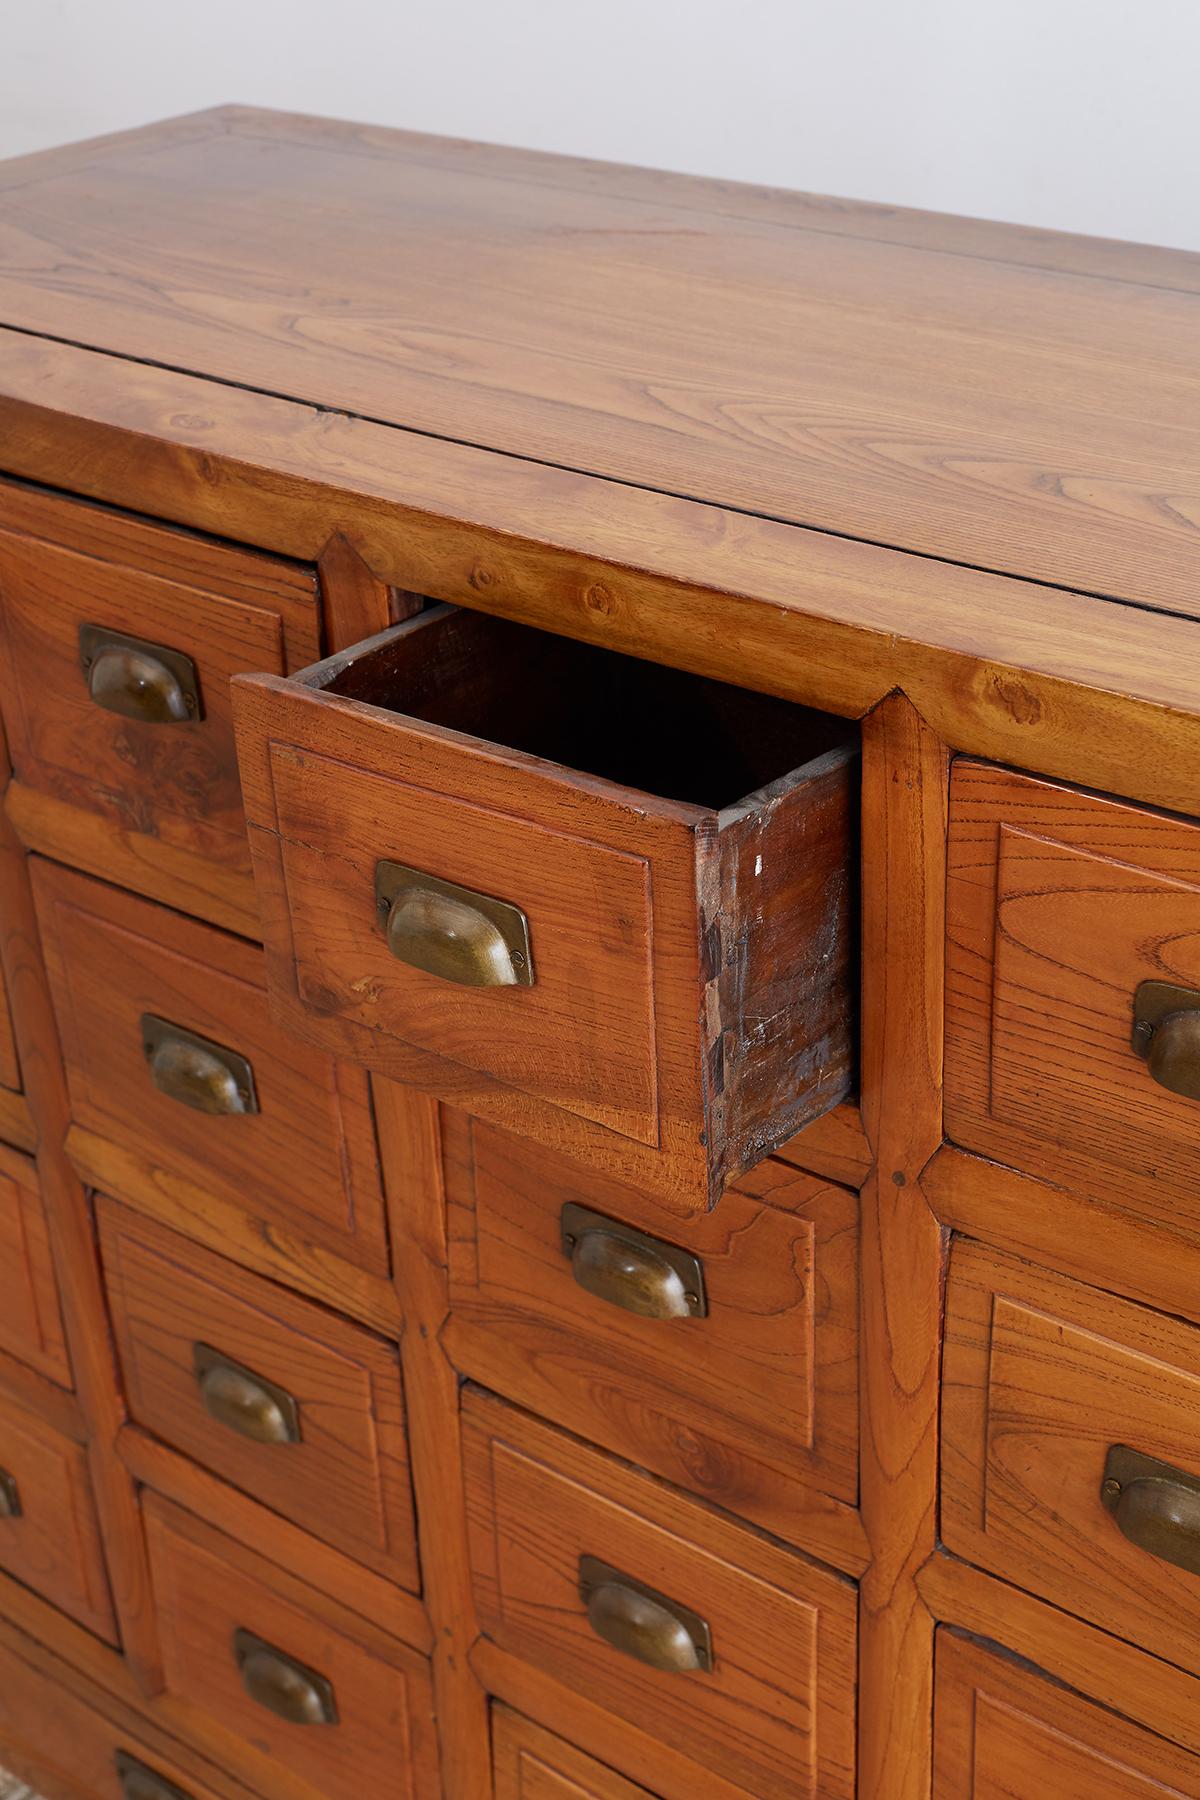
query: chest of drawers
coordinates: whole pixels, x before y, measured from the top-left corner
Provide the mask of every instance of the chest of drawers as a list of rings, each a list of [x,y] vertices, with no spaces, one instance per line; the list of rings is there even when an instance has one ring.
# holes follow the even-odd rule
[[[58,1800],[696,1800],[927,1800],[1200,1794],[1200,1224],[1194,1164],[1200,1121],[1200,258],[229,108],[0,167],[0,1572],[0,1758]]]

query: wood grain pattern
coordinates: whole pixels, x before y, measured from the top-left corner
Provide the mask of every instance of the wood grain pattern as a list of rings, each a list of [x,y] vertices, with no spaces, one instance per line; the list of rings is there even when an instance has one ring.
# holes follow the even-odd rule
[[[947,750],[902,694],[887,700],[864,724],[862,1110],[863,1126],[876,1162],[861,1195],[861,1512],[873,1559],[860,1588],[859,1792],[873,1800],[921,1800],[930,1787],[932,1623],[917,1587],[918,1572],[933,1550],[936,1532],[937,1424],[943,1242],[920,1181],[941,1136],[945,848],[947,793]]]
[[[857,1494],[856,1204],[846,1192],[767,1161],[727,1192],[713,1213],[683,1223],[660,1203],[533,1145],[444,1110],[451,1313],[443,1339],[455,1366],[547,1418],[857,1574],[865,1551],[853,1507]],[[638,1317],[579,1288],[562,1245],[561,1210],[572,1202],[700,1256],[709,1311],[703,1319],[661,1321]],[[830,1508],[805,1491],[815,1488],[846,1504]]]
[[[365,1078],[288,1037],[272,1020],[263,989],[258,948],[37,858],[34,876],[50,977],[66,1056],[73,1120],[126,1152],[134,1178],[153,1195],[173,1175],[261,1221],[277,1220],[373,1273],[387,1273],[389,1257]],[[156,1090],[143,1052],[142,1014],[153,1014],[249,1057],[260,1110],[227,1118],[199,1113]]]
[[[952,1256],[947,1298],[943,1420],[942,1536],[950,1549],[1176,1664],[1200,1673],[1196,1643],[1200,1609],[1200,1581],[1127,1540],[1099,1498],[1109,1447],[1124,1444],[1190,1475],[1200,1475],[1200,1336],[1196,1328],[979,1246],[959,1243]]]
[[[1097,253],[1106,276],[985,256],[968,226],[969,251],[826,230],[757,192],[747,215],[729,189],[594,168],[548,180],[519,152],[456,157],[426,140],[375,133],[366,150],[355,130],[224,112],[165,139],[132,140],[76,167],[52,158],[42,179],[30,158],[0,205],[0,318],[10,325],[445,437],[959,560],[1181,608],[1195,607],[1200,440],[1195,421],[1196,257],[1159,255],[1177,275],[1142,281]]]
[[[0,1346],[58,1382],[70,1385],[71,1377],[46,1218],[34,1164],[0,1144]]]
[[[853,1719],[854,1596],[852,1588],[807,1559],[784,1553],[669,1491],[472,1389],[464,1401],[464,1439],[472,1563],[482,1625],[493,1639],[694,1760],[713,1782],[714,1795],[738,1792],[769,1800],[786,1795],[841,1796],[854,1792]],[[578,1589],[578,1559],[589,1553],[703,1615],[712,1627],[714,1665],[710,1673],[663,1673],[610,1648],[592,1631]]]
[[[774,1152],[777,1159],[857,1190],[869,1174],[872,1162],[870,1148],[862,1128],[861,1112],[856,1101],[848,1100],[813,1122]]]
[[[493,1709],[493,1745],[496,1800],[645,1800],[646,1790],[635,1786],[586,1755],[504,1707]]]
[[[947,1132],[955,1141],[1054,1181],[1115,1197],[1155,1222],[1186,1223],[1200,1204],[1194,1152],[1200,1105],[1160,1087],[1130,1046],[1134,992],[1141,980],[1160,979],[1200,988],[1200,829],[1193,823],[963,760],[955,766],[951,813],[947,1022]]]
[[[419,1584],[403,1399],[396,1348],[100,1197],[96,1203],[99,1238],[116,1342],[131,1419],[268,1506],[413,1591]],[[298,1407],[300,1442],[269,1446],[248,1439],[209,1417],[195,1377],[192,1354],[196,1343],[204,1343],[290,1394]]]
[[[0,330],[0,421],[9,468],[120,503],[134,493],[155,514],[312,559],[337,531],[351,531],[379,580],[857,718],[899,687],[944,740],[958,749],[1185,810],[1193,804],[1200,726],[1193,704],[1200,673],[1200,643],[1189,621],[916,557],[394,430]]]
[[[0,1464],[16,1482],[20,1498],[20,1515],[0,1518],[0,1565],[105,1640],[116,1643],[116,1627],[85,1454],[80,1446],[60,1436],[50,1426],[0,1395]]]
[[[938,1634],[935,1793],[937,1800],[1042,1800],[1046,1794],[1091,1796],[1095,1800],[1167,1800],[1200,1795],[1200,1760],[1047,1680],[1016,1662],[942,1627]]]
[[[147,1494],[144,1505],[163,1645],[167,1692],[213,1742],[231,1743],[231,1754],[280,1800],[318,1795],[319,1800],[360,1800],[361,1794],[387,1791],[401,1800],[423,1800],[438,1790],[428,1665],[425,1660],[201,1524],[170,1503]],[[339,1716],[333,1726],[300,1727],[281,1721],[245,1693],[232,1651],[233,1631],[241,1626],[332,1682]]]

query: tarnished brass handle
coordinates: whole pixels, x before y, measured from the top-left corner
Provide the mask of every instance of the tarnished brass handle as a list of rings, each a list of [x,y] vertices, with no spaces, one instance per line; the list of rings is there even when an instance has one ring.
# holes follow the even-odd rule
[[[183,652],[86,623],[79,630],[80,663],[92,702],[104,709],[140,723],[163,724],[190,722],[203,717],[196,666]]]
[[[22,1508],[19,1487],[15,1477],[6,1469],[0,1468],[0,1519],[16,1519],[22,1517]]]
[[[582,1556],[579,1563],[579,1589],[592,1630],[610,1646],[654,1668],[668,1672],[711,1672],[713,1664],[711,1633],[707,1622],[699,1615],[591,1556]]]
[[[334,1689],[328,1679],[243,1628],[234,1632],[234,1653],[244,1689],[254,1702],[287,1722],[298,1725],[331,1725],[339,1723]]]
[[[1200,1575],[1200,1479],[1126,1447],[1114,1446],[1108,1452],[1100,1496],[1124,1535],[1139,1548],[1190,1573]]]
[[[214,1421],[244,1437],[265,1445],[297,1444],[301,1439],[299,1408],[292,1394],[203,1342],[193,1344],[193,1369],[203,1404]]]
[[[593,1296],[642,1317],[664,1320],[698,1318],[708,1314],[703,1265],[695,1255],[574,1203],[566,1203],[561,1212],[562,1250],[571,1259],[574,1281]]]
[[[168,1780],[126,1751],[118,1750],[115,1755],[115,1766],[121,1789],[122,1800],[193,1800],[192,1796],[176,1784]]]
[[[527,918],[519,908],[403,865],[381,860],[376,866],[376,903],[390,952],[401,962],[460,985],[480,987],[533,986],[534,976]]]
[[[1134,1050],[1145,1059],[1153,1079],[1166,1089],[1192,1099],[1200,1099],[1200,991],[1157,981],[1148,981],[1139,985],[1134,997],[1134,1021],[1132,1043]]]
[[[193,1109],[211,1115],[243,1115],[259,1112],[252,1066],[242,1054],[190,1032],[156,1015],[144,1014],[141,1019],[144,1052],[155,1087],[167,1097]]]

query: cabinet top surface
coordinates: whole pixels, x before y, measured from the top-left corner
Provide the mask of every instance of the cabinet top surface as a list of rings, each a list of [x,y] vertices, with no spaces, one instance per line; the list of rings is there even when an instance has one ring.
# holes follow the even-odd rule
[[[0,325],[409,431],[946,560],[1193,616],[1200,614],[1200,255],[1072,237],[236,108],[0,164]]]

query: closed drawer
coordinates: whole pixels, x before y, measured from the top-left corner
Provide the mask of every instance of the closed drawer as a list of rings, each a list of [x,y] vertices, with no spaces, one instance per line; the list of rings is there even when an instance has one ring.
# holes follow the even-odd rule
[[[97,1212],[106,1286],[131,1419],[289,1519],[412,1590],[419,1585],[399,1359],[396,1347],[100,1197]]]
[[[829,1800],[852,1794],[856,1595],[853,1586],[805,1559],[775,1548],[697,1505],[493,1399],[469,1388],[463,1418],[471,1562],[481,1626],[499,1644],[696,1762],[705,1794],[772,1800],[807,1795]]]
[[[1200,824],[962,760],[956,764],[951,789],[946,1085],[947,1131],[955,1141],[1032,1172],[1106,1194],[1155,1218],[1200,1220],[1200,1162],[1194,1153],[1200,1130]]]
[[[166,1691],[196,1717],[208,1740],[224,1735],[268,1760],[255,1773],[272,1792],[271,1768],[278,1767],[293,1777],[287,1792],[309,1792],[323,1800],[358,1800],[376,1794],[423,1800],[438,1792],[429,1670],[424,1659],[328,1602],[154,1494],[145,1495],[144,1507]]]
[[[365,1077],[291,1037],[270,1016],[257,947],[35,857],[31,865],[44,949],[63,1046],[73,1121],[119,1155],[100,1156],[107,1184],[154,1204],[162,1188],[195,1205],[209,1196],[371,1270],[385,1272],[389,1258]]]
[[[448,1111],[445,1120],[451,1313],[445,1341],[456,1366],[545,1416],[786,1537],[803,1530],[803,1482],[852,1503],[857,1493],[857,1198],[838,1188],[768,1160],[727,1191],[714,1212],[683,1220],[652,1198],[601,1177],[543,1148]]]
[[[947,1302],[944,1383],[942,1536],[949,1548],[1163,1658],[1200,1672],[1200,1329],[976,1245],[959,1242],[952,1256]]]
[[[43,1203],[33,1161],[0,1145],[0,1348],[64,1385],[70,1385],[71,1375],[64,1338],[59,1298]]]
[[[102,1638],[116,1642],[116,1630],[84,1449],[39,1418],[0,1396],[0,1567]]]
[[[1200,1795],[1200,1758],[1021,1664],[942,1627],[936,1637],[934,1798],[938,1800],[1089,1800],[1173,1800],[1182,1795],[1194,1800]]]
[[[175,1755],[166,1756],[85,1703],[47,1673],[6,1645],[0,1645],[0,1765],[31,1783],[46,1800],[219,1800],[245,1800],[245,1791],[214,1769],[204,1781],[180,1769]]]
[[[651,1800],[649,1793],[538,1726],[503,1707],[494,1706],[492,1724],[495,1788],[495,1800]]]
[[[478,614],[437,607],[289,681],[252,677],[235,684],[240,755],[274,989],[285,1014],[320,1043],[670,1198],[681,1211],[709,1206],[725,1182],[844,1096],[851,1080],[851,892],[854,885],[854,731],[840,720]]]

